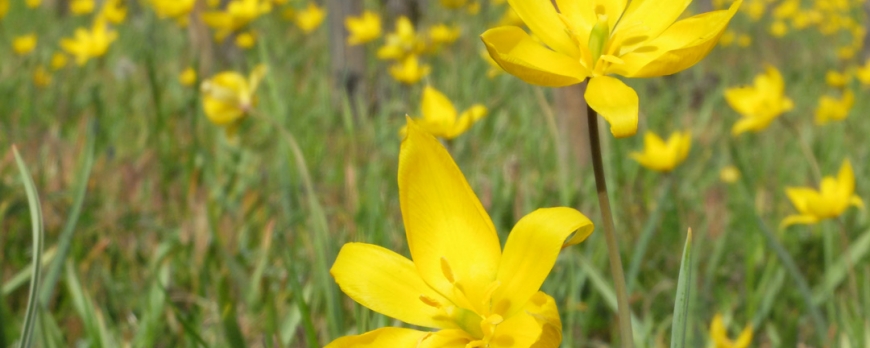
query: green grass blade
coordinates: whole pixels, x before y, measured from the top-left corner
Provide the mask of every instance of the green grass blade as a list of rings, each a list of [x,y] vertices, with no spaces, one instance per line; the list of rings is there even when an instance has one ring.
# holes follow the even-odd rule
[[[630,294],[634,287],[636,279],[638,275],[648,247],[654,236],[657,228],[659,227],[661,218],[669,203],[667,200],[673,181],[672,177],[668,176],[665,180],[665,184],[661,187],[661,191],[656,201],[656,207],[652,214],[648,217],[632,255],[626,278],[627,290]]]
[[[814,304],[821,304],[825,302],[833,291],[846,277],[849,263],[855,264],[865,257],[870,249],[870,231],[867,231],[851,243],[848,251],[835,261],[833,265],[826,270],[823,281],[813,291],[812,299]]]
[[[87,136],[88,140],[85,149],[85,157],[74,195],[74,202],[58,241],[57,256],[51,263],[46,272],[45,282],[40,294],[40,303],[46,307],[53,294],[56,284],[60,276],[63,265],[71,247],[73,234],[79,218],[87,191],[87,185],[90,178],[94,162],[96,137],[96,122],[91,121],[93,133]]]
[[[104,348],[115,347],[106,327],[105,322],[97,307],[82,285],[76,273],[75,267],[70,261],[65,264],[65,281],[69,291],[73,306],[83,322],[85,331],[92,347],[99,347]]]
[[[680,348],[685,347],[689,312],[689,297],[691,290],[691,285],[692,281],[691,276],[692,252],[692,230],[689,229],[684,248],[679,273],[674,309],[671,336],[671,348]]]
[[[36,188],[29,172],[16,147],[14,145],[12,148],[19,171],[26,190],[31,218],[31,222],[33,239],[33,257],[30,287],[28,301],[22,333],[19,347],[24,348],[28,348],[32,345],[36,322],[38,302],[37,298],[41,277],[41,272],[42,268],[41,263],[44,239],[43,222],[41,206]]]

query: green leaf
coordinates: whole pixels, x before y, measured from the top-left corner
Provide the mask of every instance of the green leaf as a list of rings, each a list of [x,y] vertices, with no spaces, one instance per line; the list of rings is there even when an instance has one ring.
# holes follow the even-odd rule
[[[689,310],[689,296],[691,289],[691,266],[692,255],[691,251],[692,235],[691,229],[689,229],[684,248],[679,274],[674,310],[671,337],[671,347],[676,348],[685,347],[685,340],[688,322]]]
[[[36,322],[38,303],[37,297],[41,278],[41,263],[44,240],[44,230],[41,206],[36,188],[31,176],[18,152],[14,145],[12,148],[16,162],[24,184],[28,200],[31,219],[33,242],[33,257],[30,287],[27,307],[19,348],[28,348],[32,345]]]

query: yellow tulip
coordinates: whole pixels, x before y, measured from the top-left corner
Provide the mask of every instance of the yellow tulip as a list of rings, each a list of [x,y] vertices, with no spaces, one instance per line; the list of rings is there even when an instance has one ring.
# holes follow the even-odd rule
[[[76,57],[76,61],[78,65],[84,65],[89,59],[103,56],[107,51],[109,46],[116,40],[118,35],[116,31],[110,30],[105,20],[97,20],[90,31],[82,28],[76,29],[74,38],[70,39],[66,38],[61,40],[61,47],[68,53]]]
[[[33,76],[33,82],[36,87],[41,88],[47,87],[51,82],[51,76],[46,69],[42,66],[38,66],[35,70]]]
[[[496,63],[485,49],[481,53],[481,57],[486,61],[489,66],[487,73],[488,78],[492,79],[501,74],[505,71],[499,66],[497,62]]]
[[[612,133],[617,137],[633,136],[637,131],[639,103],[636,92],[620,80],[608,75],[619,75],[627,77],[653,77],[673,74],[693,66],[711,51],[742,1],[736,0],[729,10],[714,11],[684,19],[678,20],[691,1],[659,0],[634,1],[620,0],[556,0],[555,4],[561,12],[557,12],[553,4],[548,1],[509,0],[510,4],[534,35],[541,39],[545,45],[539,44],[521,28],[509,26],[490,29],[481,36],[489,52],[504,70],[531,84],[553,87],[558,87],[580,83],[589,78],[585,94],[587,104],[610,123]]]
[[[821,97],[815,113],[815,120],[816,124],[822,125],[834,120],[838,121],[843,120],[847,117],[854,103],[854,93],[850,90],[847,89],[839,99],[825,95]]]
[[[13,50],[17,55],[22,56],[29,54],[34,50],[37,44],[38,39],[36,34],[30,34],[26,35],[20,36],[14,39],[12,44]]]
[[[369,11],[364,11],[362,15],[358,17],[349,16],[345,20],[345,26],[350,35],[347,39],[348,45],[358,45],[367,43],[373,41],[381,36],[381,20],[380,15],[375,12]]]
[[[174,19],[180,26],[187,26],[189,16],[194,8],[195,0],[151,0],[151,4],[159,18],[167,18]]]
[[[385,327],[358,335],[341,337],[328,344],[326,348],[363,347],[529,347],[554,348],[560,345],[562,328],[555,299],[538,290],[553,266],[562,248],[582,242],[592,233],[593,225],[587,217],[572,208],[562,207],[538,209],[519,220],[509,235],[503,251],[492,221],[450,155],[436,139],[409,120],[407,138],[402,142],[399,158],[399,198],[411,259],[377,245],[362,243],[347,243],[341,249],[330,272],[342,291],[355,301],[374,311],[414,326],[438,330],[431,331],[394,327]]]
[[[225,11],[212,11],[202,15],[203,21],[209,26],[216,30],[215,35],[216,40],[221,41],[234,32],[243,28],[263,14],[270,12],[272,7],[271,3],[267,1],[257,0],[233,0],[228,3]]]
[[[205,114],[212,123],[225,128],[228,135],[232,135],[243,118],[256,106],[257,100],[255,93],[260,82],[265,75],[267,67],[260,65],[255,68],[247,78],[239,73],[230,71],[220,73],[209,79],[202,82],[201,89],[203,96],[203,105]]]
[[[67,66],[67,57],[64,53],[57,52],[53,54],[50,65],[52,70],[55,71],[59,70]]]
[[[415,84],[430,73],[431,67],[427,64],[420,64],[416,55],[411,55],[390,67],[389,72],[394,79],[405,84]]]
[[[455,26],[449,26],[445,24],[438,24],[429,28],[429,35],[430,39],[434,45],[452,44],[454,42],[459,38],[460,34],[460,29]]]
[[[467,0],[440,0],[440,4],[444,7],[450,9],[457,9],[462,7],[466,5]]]
[[[736,136],[747,131],[759,132],[764,129],[777,117],[793,108],[793,101],[784,95],[784,83],[781,75],[775,67],[768,66],[765,73],[755,77],[753,86],[730,88],[725,91],[725,98],[729,105],[743,117],[732,127],[732,135]]]
[[[849,206],[863,207],[863,202],[860,197],[854,194],[855,186],[855,179],[850,160],[844,160],[837,177],[825,176],[822,180],[819,191],[806,187],[790,187],[785,189],[787,195],[797,210],[799,214],[786,217],[780,224],[781,229],[795,224],[814,224],[826,219],[839,217]]]
[[[775,22],[771,24],[770,31],[771,34],[775,37],[780,38],[785,36],[788,32],[788,26],[782,21],[775,21]]]
[[[422,129],[436,137],[447,139],[453,139],[465,132],[476,122],[486,116],[488,111],[486,107],[481,104],[475,104],[457,116],[457,110],[451,101],[439,91],[428,85],[424,88],[422,100],[422,118],[413,121]],[[406,134],[407,130],[407,125],[401,129],[401,134]]]
[[[5,17],[9,10],[10,6],[10,1],[8,0],[0,0],[0,20],[1,20]]]
[[[197,81],[197,72],[192,67],[188,67],[179,75],[179,79],[180,83],[184,86],[193,86]]]
[[[313,2],[309,2],[306,8],[297,12],[295,16],[295,23],[305,34],[310,33],[320,26],[327,14],[325,10]]]
[[[863,66],[858,67],[855,72],[855,75],[860,82],[864,86],[870,86],[870,59],[868,59]]]
[[[726,328],[721,314],[717,314],[711,323],[710,332],[710,336],[715,348],[748,348],[751,343],[753,336],[753,331],[751,326],[747,325],[734,342],[728,337]]]
[[[425,46],[418,36],[411,21],[406,16],[402,16],[397,19],[396,24],[395,31],[387,34],[385,40],[385,44],[378,50],[377,55],[379,59],[384,59],[401,60],[405,59],[409,56],[419,54],[424,50]]]
[[[36,8],[40,6],[42,2],[42,0],[26,0],[26,6],[31,9]]]
[[[669,172],[684,161],[688,155],[691,145],[691,136],[689,132],[675,132],[669,136],[667,142],[654,133],[647,131],[644,137],[644,148],[643,152],[634,152],[630,154],[631,157],[645,167],[652,170],[662,172]]]
[[[735,165],[729,165],[725,167],[720,171],[720,180],[725,183],[732,184],[737,182],[740,178],[741,174],[739,170]]]
[[[243,33],[239,33],[236,37],[235,43],[237,47],[244,49],[250,49],[255,45],[257,40],[256,35],[252,32],[245,32]]]
[[[826,83],[827,84],[832,87],[838,88],[839,87],[843,87],[848,83],[850,79],[850,75],[846,73],[833,70],[826,71],[825,79]]]
[[[94,0],[71,0],[69,3],[69,8],[71,13],[75,15],[83,15],[92,13],[94,10],[96,5]]]
[[[122,0],[107,0],[104,4],[99,14],[99,18],[103,18],[111,23],[115,24],[119,24],[123,22],[126,17],[127,11],[123,4]]]

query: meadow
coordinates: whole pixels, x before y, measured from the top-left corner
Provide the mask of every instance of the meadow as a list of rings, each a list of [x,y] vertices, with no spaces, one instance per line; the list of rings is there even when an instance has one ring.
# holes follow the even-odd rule
[[[561,347],[621,347],[617,299],[590,155],[583,84],[552,89],[527,83],[489,62],[481,34],[502,23],[521,26],[505,1],[397,1],[421,7],[408,13],[427,48],[419,51],[419,67],[402,83],[393,71],[406,59],[379,59],[400,15],[390,1],[332,2],[319,13],[303,0],[168,1],[97,1],[88,12],[86,0],[0,1],[0,347],[322,347],[341,337],[389,326],[415,327],[362,306],[343,293],[329,271],[345,242],[368,242],[410,257],[399,189],[400,149],[408,120],[422,117],[424,92],[434,87],[454,104],[458,114],[480,103],[488,112],[442,142],[491,218],[503,246],[516,222],[540,207],[574,207],[595,224],[595,231],[581,244],[563,247],[540,290],[554,298],[561,323]],[[870,227],[867,210],[854,198],[869,198],[870,158],[867,88],[870,84],[870,44],[865,44],[868,5],[858,0],[745,0],[710,53],[696,65],[669,76],[621,79],[638,93],[639,121],[635,136],[613,137],[609,122],[599,119],[604,169],[626,283],[635,347],[870,347]],[[754,99],[741,104],[768,118],[735,135],[741,114],[725,96],[736,88],[751,86],[772,69],[778,70],[788,102]],[[221,71],[262,77],[239,113],[222,118],[208,113],[203,105],[218,99]],[[365,44],[346,46],[344,21],[333,9],[365,8],[380,15],[381,31]],[[670,162],[660,171],[638,161],[651,131],[665,138],[680,130],[692,140],[684,155],[653,155],[652,165]],[[109,30],[104,51],[82,48],[67,41],[99,23]],[[730,6],[731,2],[696,0],[680,18]],[[214,16],[233,6],[253,6],[255,15],[242,22]],[[348,46],[358,50],[347,63],[360,75],[350,78],[333,64]],[[802,202],[786,188],[821,186],[822,193]],[[847,158],[854,173],[853,198],[840,172]],[[686,340],[676,345],[671,335],[679,321]],[[675,321],[675,303],[685,303],[687,316]],[[783,221],[796,214],[798,224],[784,226]],[[445,24],[440,37],[428,29]],[[36,35],[33,47],[19,38]],[[776,94],[776,87],[761,86],[763,93]]]

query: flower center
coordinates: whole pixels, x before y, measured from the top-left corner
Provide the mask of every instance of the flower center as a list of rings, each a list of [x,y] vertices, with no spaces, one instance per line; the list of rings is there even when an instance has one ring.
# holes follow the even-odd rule
[[[610,29],[608,23],[608,18],[606,14],[600,13],[597,16],[597,22],[593,27],[590,33],[588,45],[592,58],[593,64],[597,63],[603,52],[610,35]]]

